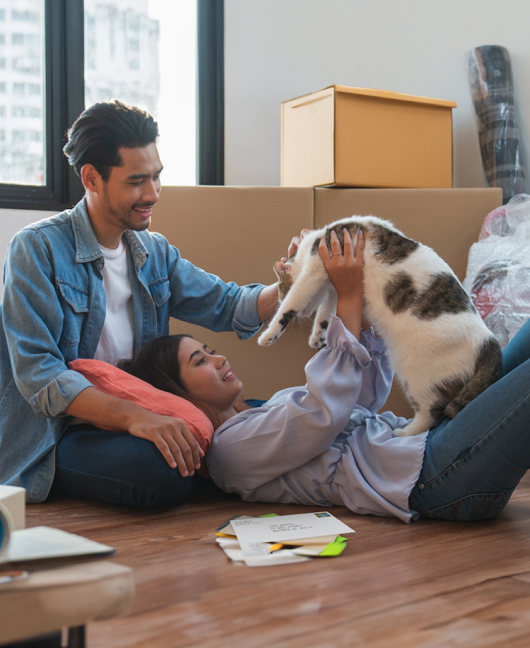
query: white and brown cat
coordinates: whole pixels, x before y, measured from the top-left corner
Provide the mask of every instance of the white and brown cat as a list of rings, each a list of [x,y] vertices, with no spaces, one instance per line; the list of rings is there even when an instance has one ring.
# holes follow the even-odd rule
[[[278,289],[281,304],[276,314],[258,340],[261,346],[273,345],[294,317],[306,317],[317,310],[309,345],[318,349],[325,344],[325,333],[331,313],[335,312],[337,296],[321,260],[318,250],[320,239],[325,236],[330,250],[330,233],[335,230],[343,247],[343,228],[348,228],[354,241],[361,229],[365,238],[364,267],[364,287],[365,313],[377,334],[384,339],[395,371],[415,413],[414,419],[404,428],[396,431],[396,435],[409,436],[424,432],[441,416],[452,418],[466,405],[500,377],[502,363],[500,346],[494,335],[487,329],[467,294],[449,266],[430,248],[407,237],[389,222],[372,216],[353,216],[331,224],[304,237],[295,255],[285,262],[274,265],[279,278]]]

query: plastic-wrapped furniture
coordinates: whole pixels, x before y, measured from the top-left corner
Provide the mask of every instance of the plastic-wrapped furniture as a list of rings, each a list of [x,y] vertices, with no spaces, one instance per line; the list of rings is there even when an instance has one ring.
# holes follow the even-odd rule
[[[479,241],[471,246],[466,277],[463,285],[470,294],[475,305],[489,329],[494,332],[504,348],[530,316],[530,196],[522,194],[515,197],[506,205],[494,210],[486,217],[479,237]]]
[[[507,203],[512,197],[526,191],[526,178],[515,106],[512,68],[509,54],[506,48],[494,45],[485,45],[474,49],[469,58],[469,78],[472,97],[476,114],[480,147],[486,182],[491,187],[501,187],[503,191],[503,204]]]

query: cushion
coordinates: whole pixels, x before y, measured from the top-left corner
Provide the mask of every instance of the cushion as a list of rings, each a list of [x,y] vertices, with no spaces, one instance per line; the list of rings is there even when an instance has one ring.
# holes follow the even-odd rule
[[[151,412],[184,420],[205,453],[209,450],[214,430],[213,425],[206,415],[194,405],[188,401],[178,396],[158,389],[144,381],[108,363],[92,359],[76,359],[68,364],[69,368],[81,374],[90,381],[96,389],[109,395],[131,401]],[[115,428],[99,426],[103,429],[116,432]]]

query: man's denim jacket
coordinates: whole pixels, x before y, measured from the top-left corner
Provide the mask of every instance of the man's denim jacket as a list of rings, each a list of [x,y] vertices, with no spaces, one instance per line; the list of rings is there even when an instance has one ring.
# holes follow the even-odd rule
[[[38,503],[46,498],[53,482],[55,466],[55,445],[72,418],[63,413],[78,394],[91,385],[81,374],[68,369],[68,363],[77,358],[93,358],[105,319],[106,301],[101,272],[104,260],[90,223],[84,198],[75,208],[31,225],[19,232],[10,243],[4,270],[4,296],[1,306],[0,341],[0,483],[21,486],[27,489],[27,503]],[[170,316],[217,331],[234,330],[242,340],[254,334],[259,326],[256,303],[262,284],[239,287],[193,266],[158,233],[127,231],[124,236],[129,255],[129,272],[133,298],[135,337],[135,354],[153,338],[168,334]]]

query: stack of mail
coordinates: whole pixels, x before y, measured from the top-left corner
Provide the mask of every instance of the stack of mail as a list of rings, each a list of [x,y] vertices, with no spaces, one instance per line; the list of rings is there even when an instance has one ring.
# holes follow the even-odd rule
[[[308,561],[318,557],[330,557],[337,556],[345,549],[347,540],[338,533],[354,533],[352,529],[327,512],[282,516],[272,514],[259,517],[237,516],[217,529],[216,540],[231,560],[244,562],[249,566],[264,566]]]

